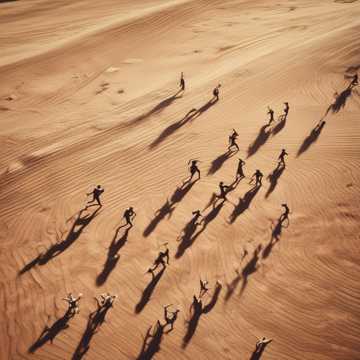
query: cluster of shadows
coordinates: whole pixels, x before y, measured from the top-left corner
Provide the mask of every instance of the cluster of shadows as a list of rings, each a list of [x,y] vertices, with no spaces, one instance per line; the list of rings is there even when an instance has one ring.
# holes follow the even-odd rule
[[[269,197],[272,192],[273,192],[277,185],[277,183],[280,177],[285,169],[285,164],[281,162],[279,162],[276,168],[269,174],[267,178],[270,183],[270,185],[265,195],[265,198]]]
[[[158,224],[167,216],[170,218],[174,210],[175,210],[176,204],[180,202],[191,189],[197,180],[190,182],[185,182],[182,186],[178,187],[172,195],[171,194],[170,200],[168,199],[161,208],[156,211],[155,216],[144,230],[143,235],[146,237],[150,235],[155,229]]]
[[[157,274],[153,276],[151,280],[146,287],[143,292],[141,298],[138,303],[135,307],[135,313],[140,313],[149,301],[154,290],[164,273],[165,269],[165,267],[163,267]]]
[[[111,304],[108,305],[98,306],[97,310],[89,314],[87,326],[83,335],[73,355],[72,360],[79,360],[86,354],[90,347],[90,343],[93,336],[97,333],[100,326],[104,323],[106,315],[108,311],[112,306]]]
[[[272,230],[272,232],[270,240],[268,244],[263,251],[262,256],[263,258],[267,258],[270,254],[274,245],[280,240],[283,228],[287,228],[290,224],[288,216],[281,215],[277,221],[276,224]]]
[[[231,283],[227,285],[227,291],[225,297],[225,301],[228,301],[230,299],[241,280],[243,280],[242,285],[240,291],[240,296],[242,295],[248,283],[248,279],[250,275],[256,272],[258,268],[257,264],[259,260],[259,256],[262,249],[262,245],[260,243],[256,249],[255,249],[252,257],[244,267],[242,271],[240,272],[236,269],[237,276],[233,279]]]
[[[182,348],[186,348],[196,331],[201,315],[209,313],[213,309],[217,302],[221,291],[222,287],[218,282],[212,296],[212,297],[207,305],[203,306],[201,299],[198,300],[195,295],[190,309],[192,313],[190,319],[188,323],[187,331],[183,339]]]
[[[178,92],[171,96],[163,100],[149,111],[143,114],[128,122],[128,125],[137,125],[141,123],[145,120],[153,115],[157,114],[164,110],[165,108],[169,106],[176,100],[182,97],[183,96],[177,96],[183,91],[179,90]]]
[[[162,131],[162,133],[150,144],[150,148],[154,148],[175,132],[188,123],[194,120],[206,111],[218,101],[215,97],[206,103],[198,109],[194,108],[189,111],[182,119],[172,124]]]
[[[28,271],[32,268],[37,265],[44,265],[51,260],[62,253],[74,243],[78,238],[87,225],[94,219],[101,207],[98,207],[95,211],[89,214],[83,216],[83,212],[87,210],[87,208],[80,210],[75,221],[72,226],[68,234],[65,239],[51,246],[45,253],[41,254],[36,258],[26,265],[20,270],[19,274],[21,275]]]
[[[313,129],[312,129],[310,133],[304,140],[297,153],[297,157],[298,157],[303,153],[308,150],[309,147],[314,143],[315,143],[320,135],[321,132],[326,123],[325,121],[321,120],[320,121]]]
[[[266,143],[270,136],[270,135],[274,136],[277,134],[285,127],[287,118],[285,115],[281,115],[278,120],[275,126],[271,127],[269,123],[262,126],[256,138],[253,142],[253,143],[249,145],[248,150],[247,158],[251,157],[253,155]]]
[[[227,199],[222,199],[214,193],[210,199],[207,205],[204,210],[212,206],[210,212],[205,215],[199,223],[197,214],[186,224],[182,231],[178,240],[180,243],[174,258],[180,258],[185,252],[188,248],[192,246],[196,239],[205,231],[207,227],[217,216],[220,212],[226,200]],[[227,194],[235,189],[239,182],[240,181],[236,180],[231,184],[227,190]],[[197,230],[200,225],[200,228],[197,232]]]
[[[120,229],[127,225],[121,225],[116,231],[113,239],[108,250],[107,258],[104,264],[102,272],[98,276],[96,280],[97,287],[103,285],[106,281],[108,277],[115,267],[120,258],[118,254],[120,250],[125,244],[127,240],[130,228],[126,229],[121,237],[117,240]]]
[[[61,317],[61,318],[55,321],[51,327],[48,327],[47,324],[37,340],[28,350],[29,353],[33,353],[38,349],[44,345],[49,341],[52,343],[57,335],[63,330],[67,329],[69,326],[68,322],[74,315],[74,313],[71,314],[69,310]]]
[[[332,112],[333,113],[337,113],[343,108],[344,108],[349,97],[351,96],[352,92],[352,87],[350,84],[348,87],[339,94],[337,92],[335,95],[335,99],[333,103],[329,105],[329,106],[325,113],[325,117],[331,110]]]
[[[261,185],[255,185],[248,191],[247,191],[243,197],[239,199],[239,201],[237,205],[235,205],[234,209],[230,215],[229,223],[234,223],[237,218],[244,212],[248,209],[252,201],[260,189]]]

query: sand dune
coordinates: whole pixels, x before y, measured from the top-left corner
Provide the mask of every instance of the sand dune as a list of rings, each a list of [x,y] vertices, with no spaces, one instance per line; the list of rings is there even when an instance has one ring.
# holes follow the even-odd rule
[[[360,68],[360,5],[359,1],[261,0],[231,0],[57,1],[34,0],[30,1],[0,1],[0,79],[0,185],[0,242],[1,276],[0,309],[1,359],[167,359],[360,360],[358,340],[360,333],[360,288],[358,284],[360,151],[359,87],[348,88],[352,77]],[[142,342],[150,326],[163,319],[163,307],[167,303],[180,310],[172,333],[157,333],[147,348]],[[93,297],[108,291],[119,296],[104,322],[87,318],[97,307]],[[208,279],[211,290],[204,298],[204,310],[192,319],[189,311],[194,295],[199,293],[199,279]],[[146,271],[167,242],[170,252],[170,265],[153,278]],[[68,321],[63,317],[67,304],[61,299],[69,292],[82,293],[80,313]],[[84,209],[87,193],[97,184],[104,186],[103,207]],[[182,182],[188,175],[188,159],[200,159],[201,180],[182,186]],[[132,205],[137,213],[134,228],[121,227],[124,210]],[[212,203],[220,181],[232,185],[225,202]],[[234,127],[239,134],[239,153],[227,153],[228,136]],[[264,336],[274,339],[261,355],[253,354],[256,340]],[[234,179],[239,157],[245,160],[245,178],[234,184]],[[257,168],[265,174],[261,188],[248,183]],[[284,202],[290,207],[289,223],[278,222]],[[289,153],[284,169],[276,165],[282,147]],[[185,73],[186,92],[179,92],[178,83],[181,70]],[[268,127],[267,106],[274,108],[276,121]],[[212,89],[221,82],[219,102],[212,102]],[[278,121],[287,100],[291,106],[287,119]],[[197,226],[191,212],[201,209],[203,222]],[[51,328],[45,337],[40,337],[45,325]]]

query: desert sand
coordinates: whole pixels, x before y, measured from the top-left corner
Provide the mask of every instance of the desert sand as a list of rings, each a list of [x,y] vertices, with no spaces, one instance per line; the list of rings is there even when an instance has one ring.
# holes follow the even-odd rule
[[[0,272],[0,359],[131,359],[360,360],[359,210],[360,198],[360,106],[359,87],[348,88],[351,79],[360,68],[360,2],[324,0],[195,0],[21,0],[0,2],[0,182]],[[150,326],[163,321],[163,306],[167,303],[180,310],[173,331],[160,337],[158,346],[141,355],[144,338]],[[80,312],[54,333],[53,341],[36,342],[46,326],[51,326],[66,313],[67,303],[61,299],[69,292],[82,293]],[[89,314],[97,308],[94,297],[105,292],[119,295],[105,320],[93,333],[87,328]],[[190,307],[194,296],[199,294],[199,279],[209,280],[210,291],[202,299],[207,309],[189,331]],[[245,160],[245,178],[230,190],[224,203],[209,203],[221,180],[229,186],[234,180],[239,157]],[[153,280],[147,270],[167,242],[171,263]],[[103,208],[85,208],[88,193],[99,183],[104,187]],[[182,187],[182,180],[189,176],[188,160],[198,159],[202,179]],[[239,152],[227,154],[228,137],[234,127],[238,133]],[[133,228],[119,227],[124,224],[123,212],[132,205],[137,213]],[[264,336],[273,340],[260,356],[253,353],[257,339]],[[264,174],[262,187],[254,188],[248,181],[257,168]],[[203,225],[191,227],[192,211],[202,210]],[[282,148],[287,150],[286,167],[274,172]],[[279,226],[283,202],[290,207],[289,221]],[[221,83],[219,102],[208,103],[217,84]],[[285,121],[278,121],[287,100],[291,108]],[[268,127],[268,105],[275,110],[275,122]],[[185,92],[178,92],[181,71],[187,80]],[[201,109],[194,117],[185,117],[192,108]],[[216,280],[223,284],[216,292]]]

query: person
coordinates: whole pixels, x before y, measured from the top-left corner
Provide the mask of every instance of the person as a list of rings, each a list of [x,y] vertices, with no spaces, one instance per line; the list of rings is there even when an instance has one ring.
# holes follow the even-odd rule
[[[257,341],[256,344],[256,348],[255,352],[258,353],[263,351],[267,344],[268,344],[273,341],[271,340],[273,339],[266,339],[264,336],[262,339]]]
[[[168,309],[171,305],[172,304],[164,306],[164,318],[166,323],[164,326],[170,325],[170,329],[167,332],[167,333],[172,331],[173,329],[174,324],[180,311],[180,310],[177,309],[173,312],[168,310]]]
[[[136,216],[136,214],[134,210],[133,211],[133,207],[129,207],[129,208],[125,210],[123,217],[126,221],[126,225],[130,225],[131,228],[133,226],[132,222]]]
[[[166,250],[164,252],[160,251],[158,255],[153,264],[153,267],[148,269],[148,272],[154,275],[154,272],[158,267],[161,264],[164,270],[166,267],[166,265],[169,265],[169,250],[167,247]],[[166,259],[166,263],[165,261]]]
[[[237,169],[236,176],[236,180],[241,179],[245,177],[243,170],[243,165],[244,167],[245,163],[240,157],[239,159],[238,167]]]
[[[183,72],[181,72],[181,76],[179,85],[181,89],[181,91],[184,91],[185,89],[185,82],[183,74]]]
[[[201,212],[200,210],[197,210],[192,212],[193,217],[192,222],[195,224],[197,224],[197,220],[201,217],[202,217]]]
[[[356,73],[353,77],[353,79],[350,84],[350,87],[353,87],[358,85],[358,74]]]
[[[80,312],[79,307],[79,302],[82,296],[81,292],[76,299],[72,294],[73,293],[68,293],[68,297],[61,299],[64,300],[68,303],[68,307],[67,314],[69,317],[74,316],[74,315],[79,313]]]
[[[199,180],[201,176],[200,171],[197,165],[197,163],[200,161],[196,160],[191,160],[188,162],[189,165],[191,161],[190,170],[189,168],[191,176],[190,177],[186,182],[191,182],[191,181],[193,177],[197,172],[198,176],[198,180]]]
[[[262,181],[263,175],[259,169],[257,169],[253,175],[250,181],[250,185],[253,181],[255,176],[256,181],[255,186],[260,186],[262,185]]]
[[[270,115],[269,124],[271,124],[274,120],[274,110],[268,106],[268,110],[267,114]]]
[[[238,136],[238,134],[234,128],[232,134],[230,134],[229,138],[229,142],[228,151],[230,151],[232,147],[236,147],[237,151],[239,151],[239,147],[236,142],[236,140]]]
[[[283,118],[286,119],[288,115],[289,110],[289,106],[288,102],[286,102],[284,103],[285,107],[284,110],[284,114]]]
[[[285,166],[285,159],[284,161],[285,156],[288,156],[288,154],[285,149],[282,149],[282,150],[278,158],[279,162],[279,167],[280,165]]]
[[[221,86],[221,84],[218,84],[213,90],[213,95],[217,102],[219,99],[219,90]]]
[[[109,293],[105,293],[100,295],[100,299],[99,299],[95,297],[96,300],[99,308],[106,308],[111,307],[118,296],[116,295],[112,295]]]
[[[229,186],[225,185],[223,185],[225,184],[221,181],[219,184],[220,191],[220,195],[218,197],[224,200],[224,201],[227,200],[226,195],[227,190],[228,192]]]
[[[205,280],[204,281],[200,279],[200,289],[199,298],[201,299],[206,293],[209,289],[207,286],[209,281]]]
[[[100,186],[102,185],[97,185],[97,186],[92,192],[88,193],[87,192],[87,196],[93,195],[93,199],[87,202],[87,204],[94,203],[92,202],[97,201],[98,205],[101,207],[102,205],[100,200],[100,196],[104,191],[104,189]]]
[[[284,209],[283,215],[282,213],[279,220],[281,222],[285,222],[283,221],[288,220],[288,216],[290,212],[290,210],[286,203],[280,205],[285,208]]]

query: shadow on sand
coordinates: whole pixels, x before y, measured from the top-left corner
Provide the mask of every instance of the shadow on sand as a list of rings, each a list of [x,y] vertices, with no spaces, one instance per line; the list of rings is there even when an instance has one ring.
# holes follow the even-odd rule
[[[267,179],[269,180],[270,184],[270,185],[265,195],[265,198],[268,198],[270,195],[275,189],[277,185],[277,183],[280,177],[285,169],[285,165],[283,165],[280,163],[278,163],[277,167],[273,170],[271,174],[268,175]]]
[[[211,106],[215,105],[217,101],[213,99],[212,99],[208,101],[208,102],[198,109],[194,108],[189,111],[182,119],[172,124],[162,131],[160,135],[149,145],[150,149],[154,148],[164,141],[166,138],[170,136],[182,127],[188,123],[194,120],[200,116],[203,113],[208,110]]]
[[[82,209],[78,214],[76,219],[69,232],[66,238],[55,244],[50,247],[45,253],[40,255],[32,261],[26,265],[24,267],[18,274],[21,275],[28,271],[33,267],[37,265],[44,265],[51,260],[62,253],[72,245],[76,241],[83,231],[90,223],[95,217],[101,208],[99,206],[95,211],[90,214],[83,216],[83,212],[87,210],[87,208]]]
[[[155,355],[157,353],[160,351],[160,346],[164,333],[164,326],[161,325],[159,321],[158,321],[156,325],[156,328],[152,335],[151,332],[152,326],[150,326],[144,338],[142,348],[137,360],[151,360]],[[147,341],[151,338],[150,342]]]
[[[144,230],[143,235],[146,237],[150,235],[154,231],[157,226],[166,216],[170,218],[174,210],[175,210],[176,204],[180,202],[191,189],[198,180],[196,180],[191,182],[187,182],[180,187],[179,186],[171,196],[169,201],[169,198],[162,207],[156,211],[155,216]]]
[[[212,161],[211,165],[208,171],[207,175],[211,175],[217,172],[222,167],[225,162],[236,154],[236,151],[232,151],[228,150],[228,151],[222,154]]]
[[[280,240],[282,234],[282,230],[283,228],[287,228],[290,224],[288,217],[284,219],[281,215],[280,217],[277,221],[275,226],[272,230],[271,238],[269,242],[265,248],[264,249],[262,254],[262,258],[267,258],[270,254],[272,250],[274,245]],[[287,222],[285,226],[285,221]]]
[[[322,130],[326,123],[325,121],[321,120],[312,130],[309,135],[305,138],[297,153],[297,157],[298,157],[303,153],[308,150],[308,149],[312,144],[316,142],[319,137]]]

